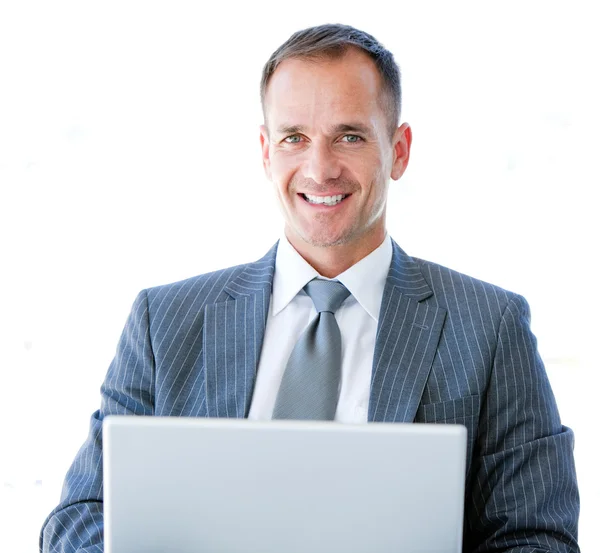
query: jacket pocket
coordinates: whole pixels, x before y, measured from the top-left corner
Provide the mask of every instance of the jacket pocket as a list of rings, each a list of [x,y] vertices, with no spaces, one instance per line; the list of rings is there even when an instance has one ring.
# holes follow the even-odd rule
[[[478,417],[482,398],[478,395],[471,395],[447,401],[436,403],[420,405],[416,414],[415,422],[434,423],[451,423],[455,421],[460,424],[466,419],[473,417]]]

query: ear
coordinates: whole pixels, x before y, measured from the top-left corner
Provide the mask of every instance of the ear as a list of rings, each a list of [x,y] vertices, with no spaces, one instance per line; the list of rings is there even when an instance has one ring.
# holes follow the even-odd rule
[[[397,180],[401,177],[406,169],[409,160],[412,141],[412,131],[408,123],[403,123],[397,130],[394,135],[393,141],[394,157],[391,174],[391,178]]]
[[[270,152],[270,143],[268,134],[268,130],[266,125],[260,125],[260,140],[262,152],[262,156],[263,166],[265,173],[268,179],[271,180]]]

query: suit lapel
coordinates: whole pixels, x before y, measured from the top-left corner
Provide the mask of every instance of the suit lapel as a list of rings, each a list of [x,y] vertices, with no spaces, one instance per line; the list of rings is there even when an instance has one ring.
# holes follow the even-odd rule
[[[203,343],[205,367],[207,408],[209,417],[246,417],[249,410],[254,384],[258,360],[262,345],[268,312],[275,264],[277,244],[264,257],[255,263],[250,264],[223,289],[227,296],[225,300],[205,307]]]
[[[427,300],[433,293],[424,278],[418,265],[393,242],[393,256],[384,291],[374,354],[368,417],[368,421],[393,422],[413,422],[437,348],[446,314],[446,310]]]

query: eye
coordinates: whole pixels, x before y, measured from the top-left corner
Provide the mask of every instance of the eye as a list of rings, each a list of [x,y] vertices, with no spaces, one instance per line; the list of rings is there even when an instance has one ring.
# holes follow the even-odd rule
[[[362,138],[357,135],[353,135],[349,134],[342,137],[343,142],[344,140],[349,143],[357,143],[363,140],[362,139]]]
[[[292,135],[285,138],[284,141],[285,142],[289,144],[296,144],[300,142],[301,140],[301,136],[299,135]]]

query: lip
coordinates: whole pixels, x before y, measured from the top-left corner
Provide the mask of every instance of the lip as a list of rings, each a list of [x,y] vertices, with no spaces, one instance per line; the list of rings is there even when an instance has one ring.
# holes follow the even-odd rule
[[[343,200],[333,206],[329,206],[324,204],[313,204],[307,201],[304,197],[304,193],[298,193],[299,200],[306,206],[311,209],[321,210],[326,211],[330,211],[338,209],[344,206],[352,195],[341,192],[333,192],[326,194],[309,194],[312,196],[317,196],[323,198],[329,196],[343,195],[345,194],[346,196]]]
[[[329,196],[333,196],[342,195],[350,196],[352,194],[347,192],[339,191],[331,191],[325,194],[317,194],[310,192],[299,192],[298,195],[301,196],[308,194],[312,196],[314,196],[322,198]]]

